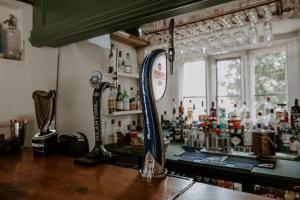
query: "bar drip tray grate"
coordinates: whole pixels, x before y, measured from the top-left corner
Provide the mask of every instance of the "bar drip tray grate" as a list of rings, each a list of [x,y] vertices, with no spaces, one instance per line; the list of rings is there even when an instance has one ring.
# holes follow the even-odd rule
[[[188,162],[196,164],[213,166],[216,167],[221,167],[234,169],[247,171],[251,171],[253,167],[260,167],[273,169],[275,166],[275,161],[258,159],[233,156],[223,155],[211,153],[201,152],[197,152],[183,151],[174,155],[179,157],[178,161]]]

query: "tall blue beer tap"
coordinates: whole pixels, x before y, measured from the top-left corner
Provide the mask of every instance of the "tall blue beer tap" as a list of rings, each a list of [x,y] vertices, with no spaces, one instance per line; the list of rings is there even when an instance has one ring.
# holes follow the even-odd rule
[[[163,140],[162,132],[159,120],[159,118],[156,106],[156,101],[160,100],[163,97],[166,90],[167,82],[167,52],[163,49],[156,49],[149,53],[145,58],[141,67],[140,76],[141,101],[143,113],[144,123],[144,147],[145,159],[143,167],[141,170],[141,176],[149,179],[158,178],[162,178],[166,176],[165,162],[165,158]],[[174,49],[173,37],[174,27],[174,19],[171,19],[169,29],[170,38],[169,43],[168,57],[169,61],[171,74],[173,74],[173,63],[175,54]]]

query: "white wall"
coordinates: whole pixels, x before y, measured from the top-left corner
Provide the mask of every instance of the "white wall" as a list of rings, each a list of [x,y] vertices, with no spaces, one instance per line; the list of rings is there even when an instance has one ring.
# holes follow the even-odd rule
[[[31,136],[36,133],[37,129],[35,116],[34,103],[32,97],[32,92],[35,90],[44,90],[55,89],[56,85],[56,73],[57,53],[57,49],[51,48],[35,48],[29,43],[30,32],[32,28],[32,7],[28,5],[19,2],[7,0],[0,0],[0,7],[2,2],[8,2],[22,11],[23,21],[22,31],[25,42],[25,56],[24,61],[13,61],[2,59],[0,59],[0,121],[7,121],[12,118],[21,117],[27,118],[29,122],[25,143],[26,147],[31,145]]]
[[[57,129],[60,135],[79,131],[87,135],[91,149],[94,145],[94,141],[95,141],[92,106],[92,99],[93,89],[89,84],[89,74],[93,71],[100,70],[103,75],[103,81],[107,81],[112,82],[112,77],[105,74],[107,71],[109,50],[86,42],[79,42],[61,48],[61,58],[58,81],[59,80],[57,108]],[[103,112],[103,137],[104,143],[108,142],[111,131],[111,119],[115,119],[115,123],[121,119],[123,128],[134,119],[135,121],[137,116],[128,116],[114,117],[114,118],[105,116],[107,104],[106,98],[110,90],[106,90],[102,104]],[[128,52],[131,54],[133,67],[133,72],[137,72],[137,62],[135,49],[129,46],[121,44],[117,42],[113,42],[115,46],[122,50],[123,55]],[[130,86],[134,87],[136,92],[137,80],[135,79],[128,79],[120,78],[119,82],[122,86],[126,83],[125,89],[129,92]]]

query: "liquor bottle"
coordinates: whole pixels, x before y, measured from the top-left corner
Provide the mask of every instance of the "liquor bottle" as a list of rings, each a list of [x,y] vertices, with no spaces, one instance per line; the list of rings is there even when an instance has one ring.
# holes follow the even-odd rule
[[[271,109],[274,109],[274,107],[272,103],[271,102],[271,98],[269,97],[267,97],[267,99],[264,105],[264,115],[268,115],[269,114]]]
[[[258,130],[262,130],[264,127],[264,123],[265,125],[264,120],[262,116],[262,113],[260,112],[258,112],[258,116],[256,120],[256,129]]]
[[[188,123],[192,123],[193,117],[193,106],[191,98],[189,101],[189,105],[187,111],[187,121]]]
[[[137,110],[141,110],[142,109],[141,106],[140,96],[140,92],[138,89],[136,99],[136,106]]]
[[[232,111],[228,113],[228,119],[230,120],[234,118],[235,117],[239,117],[238,113],[237,104],[236,105],[235,103]]]
[[[122,145],[123,143],[123,138],[124,138],[123,134],[122,125],[121,121],[118,121],[117,133],[116,131],[117,135],[117,143],[118,145]]]
[[[253,144],[252,140],[253,124],[250,114],[250,111],[247,111],[246,113],[246,117],[243,121],[242,123],[244,127],[243,139],[244,145],[245,146],[252,146]]]
[[[174,97],[172,101],[173,102],[172,109],[172,113],[176,118],[176,110],[177,108]]]
[[[300,107],[298,103],[298,99],[295,99],[295,104],[291,109],[291,127],[294,132],[294,133],[298,134],[299,133],[300,125]]]
[[[139,117],[137,121],[136,131],[142,131],[143,129],[141,124],[141,120]]]
[[[108,113],[111,114],[116,110],[115,105],[115,99],[113,94],[113,90],[111,86],[110,91],[110,92],[108,100]]]
[[[127,93],[127,90],[124,90],[123,99],[124,112],[125,111],[129,111],[130,109],[129,101],[129,97]]]
[[[163,119],[164,121],[168,121],[167,112],[168,111],[164,111],[163,114]]]
[[[215,106],[214,102],[211,102],[210,115],[211,118],[216,118],[216,108],[213,106]]]
[[[116,100],[117,106],[116,111],[124,111],[123,96],[121,91],[121,87],[119,84],[118,86],[117,98]]]
[[[117,144],[117,128],[115,124],[115,120],[113,118],[111,121],[111,143],[113,144]]]
[[[246,118],[248,110],[249,111],[251,110],[246,106],[246,102],[244,100],[243,105],[239,111],[239,113],[241,121],[242,121]]]
[[[276,121],[274,111],[274,109],[271,109],[270,112],[268,120],[266,124],[266,127],[268,127],[268,129],[276,132],[277,128],[276,127]]]
[[[137,128],[136,124],[136,120],[135,122],[133,119],[131,129],[134,131],[136,131],[136,126]]]
[[[132,66],[130,58],[130,53],[128,53],[126,54],[125,63],[125,73],[131,73],[132,71]]]
[[[218,106],[219,108],[218,109],[219,113],[218,111],[218,117],[220,117],[225,113],[226,116],[226,108],[225,108],[223,103],[223,99],[220,100],[220,105]]]
[[[3,29],[2,32],[3,47],[4,53],[4,57],[10,59],[16,59],[20,60],[21,58],[21,34],[17,27],[17,20],[15,16],[14,15],[10,15],[10,18],[6,20],[5,20],[3,24],[8,24],[8,27]]]
[[[135,94],[133,90],[133,87],[131,87],[130,90],[130,97],[129,102],[130,106],[130,110],[137,110],[137,106],[136,101]]]
[[[225,131],[227,128],[227,121],[228,121],[226,117],[225,108],[220,108],[219,111],[220,115],[219,113],[219,126],[220,130],[221,130]]]
[[[196,106],[197,105],[193,104],[193,123],[198,124],[198,120],[196,114]]]
[[[115,53],[114,44],[111,44],[111,47],[109,57],[108,73],[111,73],[109,74],[113,73],[116,65],[116,57]]]
[[[290,150],[291,138],[292,136],[290,131],[283,117],[280,121],[279,130],[278,128],[278,133],[279,139],[278,137],[279,143],[279,147],[281,151],[285,152],[289,152]]]
[[[124,72],[124,60],[122,56],[122,51],[119,51],[118,64],[118,72]]]
[[[179,112],[179,116],[183,118],[184,118],[184,110],[183,103],[184,102],[180,101]]]

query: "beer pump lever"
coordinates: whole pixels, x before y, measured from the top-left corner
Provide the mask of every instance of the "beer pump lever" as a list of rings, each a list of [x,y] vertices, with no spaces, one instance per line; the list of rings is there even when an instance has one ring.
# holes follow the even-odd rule
[[[93,95],[93,110],[94,120],[95,142],[95,146],[92,151],[88,153],[83,157],[74,160],[75,164],[76,163],[87,165],[94,165],[102,162],[107,159],[111,157],[111,153],[105,149],[103,145],[102,138],[102,132],[101,103],[103,93],[107,88],[112,87],[115,85],[108,82],[101,82],[102,80],[102,75],[100,71],[95,71],[90,74],[89,80],[91,87],[94,88]]]
[[[144,122],[144,150],[145,158],[143,167],[141,170],[141,176],[148,179],[148,180],[156,178],[163,178],[166,176],[165,161],[165,156],[162,132],[159,120],[159,118],[156,106],[156,101],[160,100],[163,97],[166,90],[167,80],[167,52],[163,49],[155,49],[146,56],[141,67],[140,76],[140,80],[141,100]],[[169,43],[168,58],[170,62],[170,67],[171,75],[173,72],[174,50],[173,35],[174,29],[174,19],[171,19],[169,28],[170,38]]]

